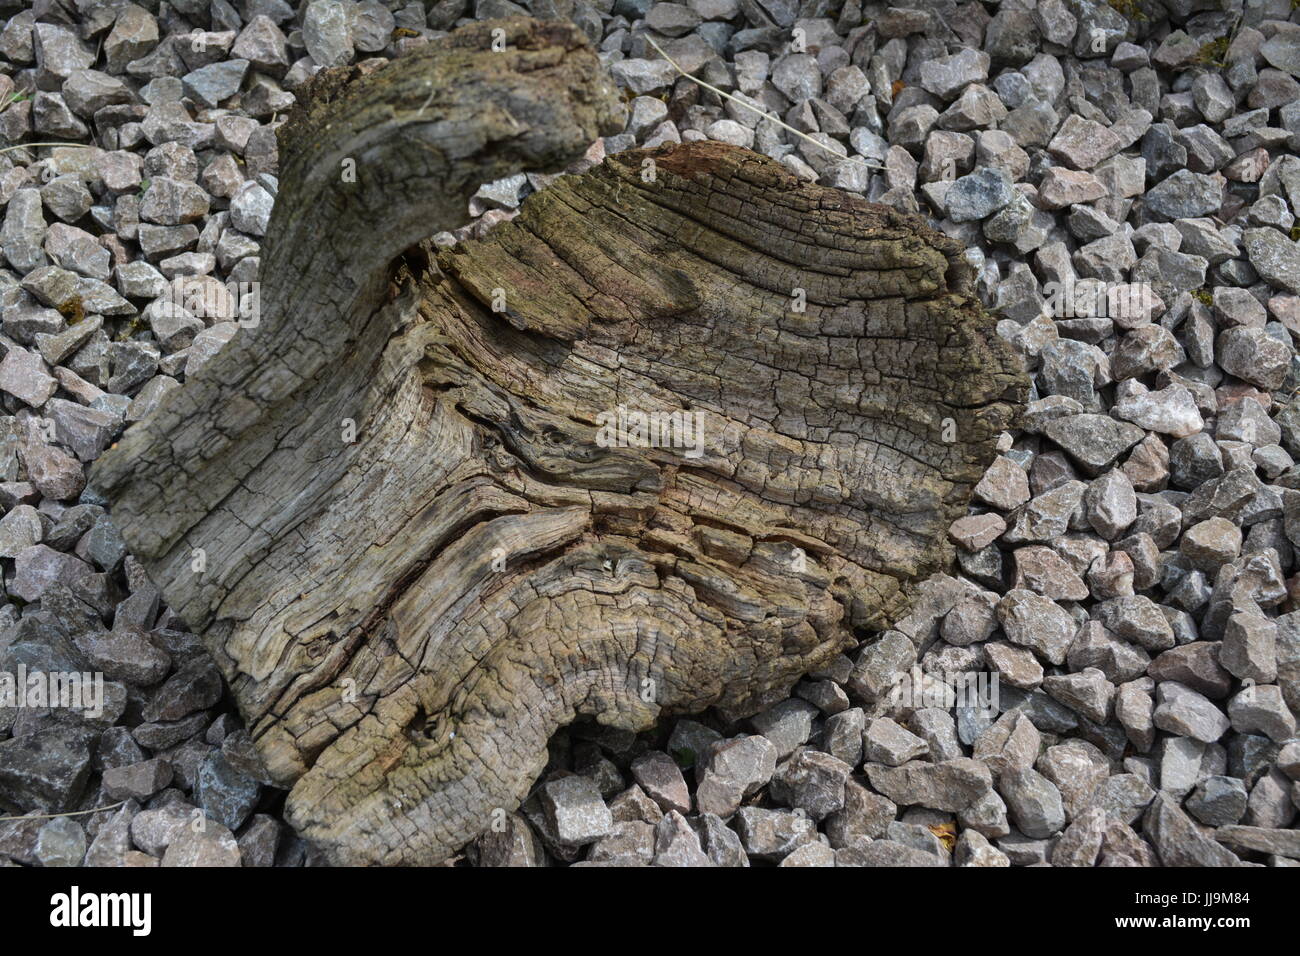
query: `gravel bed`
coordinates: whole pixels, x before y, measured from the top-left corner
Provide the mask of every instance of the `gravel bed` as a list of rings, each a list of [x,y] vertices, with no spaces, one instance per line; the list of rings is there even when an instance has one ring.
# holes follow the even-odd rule
[[[591,38],[630,102],[627,130],[595,144],[575,172],[625,148],[712,139],[765,152],[802,177],[922,215],[965,244],[980,294],[1034,377],[1030,406],[949,534],[957,558],[951,573],[927,581],[910,616],[798,683],[789,699],[738,725],[705,714],[638,736],[580,724],[558,735],[533,795],[452,862],[462,865],[1101,866],[1300,866],[1300,566],[1300,360],[1300,15],[1289,0],[911,0],[899,7],[853,0],[476,0],[310,0],[0,1],[0,673],[102,672],[101,708],[0,705],[0,865],[293,866],[320,862],[281,820],[280,805],[209,655],[162,602],[85,483],[89,464],[232,338],[254,309],[260,245],[278,189],[275,128],[319,68],[395,59],[468,20],[522,14],[573,19]],[[450,244],[508,219],[553,177],[522,173],[482,188]],[[686,70],[728,98],[680,75],[648,41]]]

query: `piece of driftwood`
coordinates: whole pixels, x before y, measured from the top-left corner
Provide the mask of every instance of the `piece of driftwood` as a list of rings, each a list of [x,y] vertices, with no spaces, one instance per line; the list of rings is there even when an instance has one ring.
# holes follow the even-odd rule
[[[778,162],[713,142],[618,154],[586,174],[560,178],[485,238],[442,251],[423,239],[464,222],[466,201],[479,184],[521,169],[559,169],[621,125],[622,105],[594,55],[572,26],[519,19],[479,24],[365,77],[350,71],[321,80],[282,132],[280,188],[264,250],[260,325],[247,329],[101,460],[92,478],[131,548],[220,663],[272,777],[288,789],[287,817],[337,863],[431,863],[447,858],[521,800],[545,763],[548,737],[580,715],[632,731],[712,706],[737,717],[778,701],[798,677],[905,610],[911,583],[951,559],[944,540],[1024,396],[1025,379],[974,297],[959,245],[908,216],[795,178]],[[347,159],[355,160],[355,183],[339,177]]]

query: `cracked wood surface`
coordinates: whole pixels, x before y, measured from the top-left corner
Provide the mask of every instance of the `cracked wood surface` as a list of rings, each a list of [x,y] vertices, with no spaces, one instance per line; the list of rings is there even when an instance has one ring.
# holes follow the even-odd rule
[[[560,178],[484,239],[441,251],[423,238],[464,222],[466,200],[480,184],[522,168],[561,168],[621,125],[619,101],[593,54],[571,26],[517,19],[479,24],[363,78],[354,69],[323,78],[282,133],[282,180],[264,255],[262,317],[99,462],[93,479],[133,551],[219,661],[274,780],[289,789],[288,819],[339,863],[432,863],[448,857],[488,826],[494,808],[515,809],[544,765],[550,734],[580,715],[632,731],[712,706],[739,717],[778,701],[801,675],[905,610],[911,583],[951,560],[944,538],[1024,397],[1026,380],[975,299],[959,245],[909,216],[797,180],[774,160],[716,142],[618,154],[588,173]],[[700,425],[701,453],[682,447],[613,447],[599,440],[602,416],[617,410],[692,413]],[[337,171],[344,157],[357,159],[357,183],[342,185]],[[507,30],[506,52],[488,48],[495,27]],[[343,420],[356,422],[356,441],[343,443]]]

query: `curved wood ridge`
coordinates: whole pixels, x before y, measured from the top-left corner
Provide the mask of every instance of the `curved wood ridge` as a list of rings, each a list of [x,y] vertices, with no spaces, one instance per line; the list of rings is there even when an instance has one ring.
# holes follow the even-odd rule
[[[518,168],[561,167],[619,124],[617,97],[572,27],[514,20],[508,53],[487,50],[492,22],[458,32],[450,43],[363,77],[333,78],[284,132],[283,175],[264,262],[263,317],[100,462],[95,478],[129,544],[220,661],[274,779],[289,788],[289,819],[341,863],[429,863],[448,857],[486,827],[495,808],[514,809],[544,765],[549,735],[581,714],[629,730],[713,706],[739,717],[780,699],[796,679],[854,641],[856,628],[881,628],[905,611],[910,583],[951,559],[944,539],[1024,397],[1026,379],[973,296],[958,246],[912,217],[798,180],[769,158],[714,142],[619,154],[586,174],[560,178],[485,238],[444,251],[420,242],[387,288],[393,260],[425,235],[459,224],[474,187]],[[343,156],[358,156],[355,193],[333,175]],[[455,69],[458,83],[429,93],[423,79]],[[192,571],[195,548],[206,554],[206,570]]]

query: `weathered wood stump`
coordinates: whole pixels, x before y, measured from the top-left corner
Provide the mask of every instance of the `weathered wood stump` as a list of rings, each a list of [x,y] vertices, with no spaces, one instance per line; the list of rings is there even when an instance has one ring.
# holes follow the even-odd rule
[[[549,735],[581,714],[629,730],[714,706],[739,717],[778,700],[797,678],[905,609],[910,583],[950,560],[944,539],[1023,397],[1024,378],[973,296],[959,246],[911,217],[798,180],[770,158],[712,142],[617,155],[586,174],[559,179],[485,239],[442,251],[422,239],[465,222],[466,199],[481,184],[522,168],[559,169],[620,125],[621,104],[594,56],[571,26],[516,20],[479,24],[365,77],[347,73],[323,80],[282,133],[281,186],[265,247],[261,325],[240,331],[225,350],[101,460],[93,478],[131,548],[219,661],[274,780],[289,788],[288,818],[341,864],[441,861],[487,827],[494,808],[514,809],[544,764]],[[356,183],[340,181],[344,160],[355,159]],[[505,52],[490,50],[496,28],[505,30]]]

